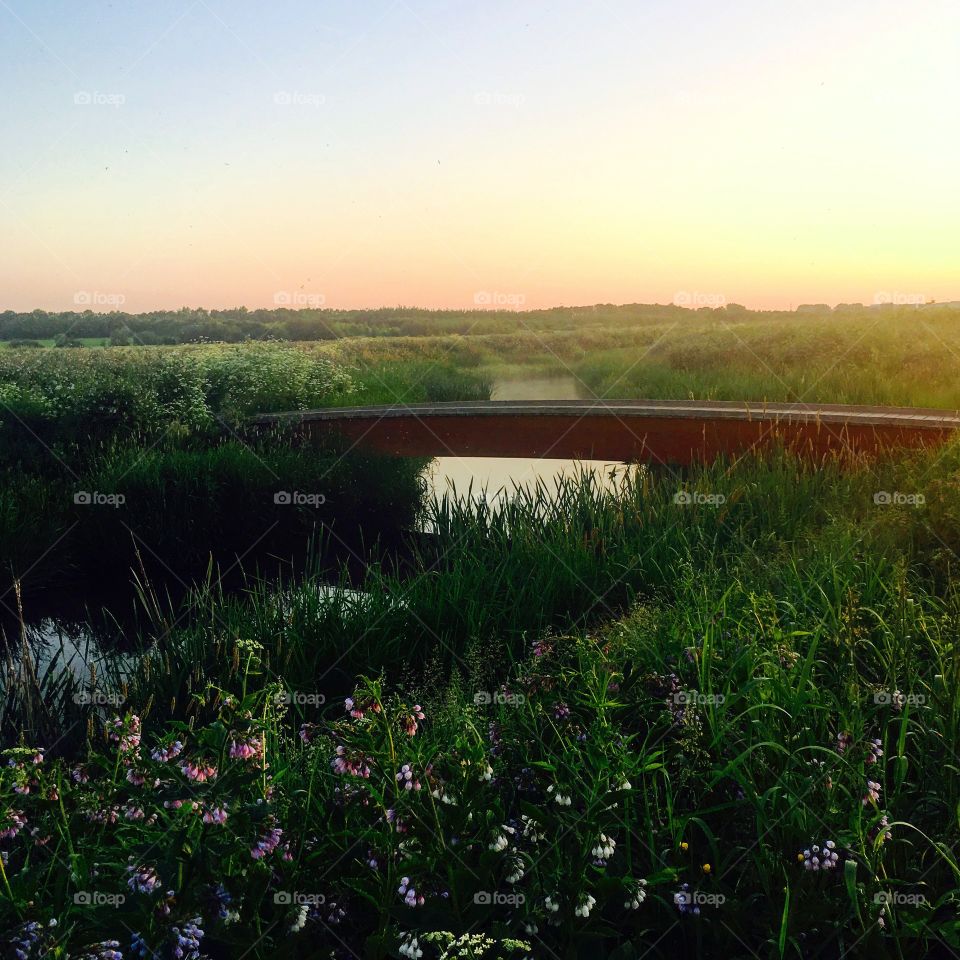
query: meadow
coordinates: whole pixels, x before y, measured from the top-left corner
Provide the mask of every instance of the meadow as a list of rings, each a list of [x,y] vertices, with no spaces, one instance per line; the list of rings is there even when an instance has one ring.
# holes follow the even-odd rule
[[[505,501],[421,500],[413,465],[329,452],[329,462],[276,436],[253,450],[281,477],[309,490],[334,463],[357,530],[424,526],[402,565],[366,561],[362,571],[292,573],[280,582],[253,578],[237,593],[208,578],[176,609],[146,589],[143,636],[130,636],[124,659],[102,658],[82,675],[38,663],[15,637],[7,653],[0,713],[0,940],[15,957],[329,956],[334,957],[804,957],[950,955],[959,950],[960,666],[956,642],[960,608],[952,577],[960,544],[960,446],[854,463],[805,463],[775,449],[735,462],[635,472],[609,489],[588,474]],[[270,492],[273,477],[254,468],[243,420],[254,411],[349,403],[484,397],[499,371],[572,372],[599,395],[832,400],[955,407],[957,315],[925,316],[913,330],[894,319],[743,318],[736,328],[696,312],[688,326],[357,338],[308,344],[8,351],[0,359],[7,416],[0,431],[9,507],[23,530],[57,529],[52,453],[107,492],[138,476],[137,504],[161,490],[170,501],[125,520],[201,558]],[[11,521],[1,541],[13,553],[18,527]]]

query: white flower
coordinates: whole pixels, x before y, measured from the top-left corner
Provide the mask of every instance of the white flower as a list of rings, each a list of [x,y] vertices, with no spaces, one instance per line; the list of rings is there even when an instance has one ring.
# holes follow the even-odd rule
[[[597,900],[588,894],[585,898],[581,899],[574,911],[576,916],[584,918],[588,917]]]
[[[611,858],[615,850],[616,844],[615,840],[606,836],[605,834],[601,834],[598,843],[592,850],[592,855],[596,858],[605,860]]]
[[[399,953],[404,956],[415,960],[423,956],[423,951],[419,947],[418,939],[410,933],[404,933],[402,936],[402,941],[399,947]]]
[[[559,911],[559,904],[554,900],[552,896],[547,896],[544,902],[544,906],[547,912],[555,913]]]

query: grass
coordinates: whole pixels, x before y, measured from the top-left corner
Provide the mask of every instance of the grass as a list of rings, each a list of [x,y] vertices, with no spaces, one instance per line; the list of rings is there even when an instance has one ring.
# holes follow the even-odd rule
[[[805,957],[947,955],[960,948],[955,908],[960,900],[960,776],[954,750],[960,738],[960,600],[953,582],[960,537],[960,445],[874,461],[804,463],[779,450],[732,463],[637,471],[609,490],[588,474],[500,501],[447,498],[425,506],[401,562],[307,573],[228,592],[212,573],[178,606],[141,580],[141,632],[129,636],[125,658],[103,656],[81,677],[11,648],[1,679],[0,944],[42,955],[264,956],[588,957],[715,956]],[[600,394],[901,402],[956,407],[952,353],[877,317],[796,330],[746,316],[734,326],[698,316],[662,341],[663,325],[455,337],[362,339],[296,347],[105,350],[98,360],[0,363],[8,395],[53,432],[54,447],[93,489],[125,494],[124,522],[177,564],[225,548],[273,516],[272,483],[307,491],[332,482],[365,542],[381,518],[409,528],[419,503],[415,464],[331,459],[281,443],[253,452],[217,433],[259,406],[481,397],[497,369],[574,370]],[[11,484],[0,501],[0,543],[24,550],[60,528],[65,479],[45,459],[39,475],[8,435],[4,449]],[[122,516],[77,514],[97,556],[110,556]],[[107,424],[105,437],[78,444],[71,416]],[[923,314],[946,343],[954,320]],[[165,441],[155,425],[179,424]]]
[[[952,506],[940,502],[960,474],[960,450],[844,470],[831,463],[805,467],[786,456],[692,470],[683,477],[643,473],[609,493],[587,479],[568,483],[556,501],[536,492],[499,506],[441,501],[431,519],[439,538],[411,576],[371,571],[361,597],[341,591],[325,600],[310,579],[281,592],[255,586],[247,598],[198,593],[186,623],[166,622],[166,635],[123,680],[102,669],[95,684],[61,690],[60,722],[78,722],[87,781],[73,785],[52,754],[37,768],[18,753],[4,775],[5,802],[52,839],[30,855],[17,834],[9,848],[10,920],[57,917],[57,942],[90,943],[135,931],[160,950],[173,922],[154,911],[155,895],[130,892],[124,857],[177,891],[176,918],[198,917],[209,949],[229,951],[261,937],[254,951],[296,955],[341,942],[363,956],[394,956],[408,935],[439,956],[428,936],[484,930],[498,945],[489,949],[577,956],[610,951],[788,956],[897,955],[953,945],[960,785],[948,747],[960,734],[955,628],[960,610],[949,579]],[[184,742],[184,757],[216,765],[222,776],[205,783],[188,780],[178,767],[147,759],[155,739]],[[121,722],[141,727],[140,757],[118,755],[100,722],[122,699]],[[203,810],[229,809],[224,828],[162,804],[184,796]],[[873,499],[877,489],[924,491],[920,507],[883,506]],[[269,767],[228,757],[237,737],[263,743]],[[814,873],[799,861],[829,840],[838,856],[836,869]],[[127,900],[80,911],[72,896],[88,889]],[[675,504],[680,487],[723,496],[718,506]],[[12,717],[30,747],[54,740],[26,716]],[[249,853],[275,826],[284,832],[263,859]],[[302,913],[289,891],[304,893],[304,936],[289,932]],[[115,808],[116,825],[91,821],[88,811]],[[54,882],[49,866],[65,856],[71,868]],[[11,793],[17,778],[38,781],[28,794]],[[405,764],[422,789],[397,789],[406,782]],[[341,699],[349,694],[356,716],[344,716]],[[91,861],[111,865],[89,881]],[[63,802],[46,799],[53,781]]]

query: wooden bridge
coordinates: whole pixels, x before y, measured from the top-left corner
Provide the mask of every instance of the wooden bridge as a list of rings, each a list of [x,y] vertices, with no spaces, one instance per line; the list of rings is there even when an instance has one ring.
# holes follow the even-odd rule
[[[338,435],[352,448],[404,456],[519,457],[607,460],[685,464],[724,455],[733,457],[777,443],[815,459],[832,454],[873,455],[885,450],[943,444],[960,426],[960,412],[948,410],[812,404],[637,400],[633,401],[485,401],[326,409],[256,416],[254,423],[260,430],[285,426],[316,440]]]

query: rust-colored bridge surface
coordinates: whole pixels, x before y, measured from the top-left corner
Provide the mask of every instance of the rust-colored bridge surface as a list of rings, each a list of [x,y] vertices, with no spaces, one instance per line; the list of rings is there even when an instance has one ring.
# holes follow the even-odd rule
[[[947,410],[791,403],[758,403],[654,400],[604,401],[487,401],[328,409],[261,415],[254,419],[257,427],[288,425],[316,440],[338,434],[350,445],[359,449],[405,456],[478,456],[588,459],[683,464],[746,453],[752,449],[781,444],[804,456],[819,458],[833,454],[873,455],[885,450],[943,444],[960,426],[960,412]]]

